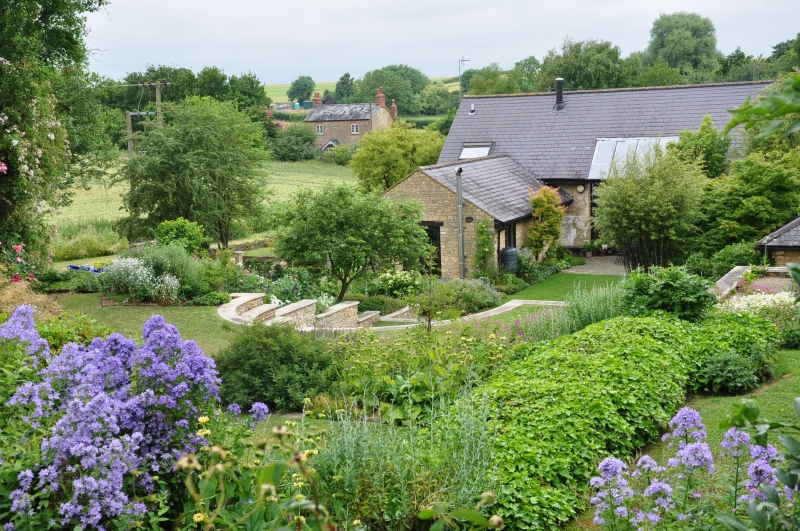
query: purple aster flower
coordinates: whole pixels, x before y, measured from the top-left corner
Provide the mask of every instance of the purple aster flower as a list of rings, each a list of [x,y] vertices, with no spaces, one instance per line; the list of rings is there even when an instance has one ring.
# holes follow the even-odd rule
[[[692,472],[700,468],[706,468],[710,474],[714,472],[713,461],[713,456],[707,443],[689,443],[684,446],[677,452],[676,457],[679,464],[687,468]]]
[[[723,455],[727,455],[736,458],[743,456],[750,447],[750,435],[746,432],[735,428],[731,428],[726,432],[722,441],[720,444],[723,449]]]
[[[616,458],[610,457],[605,459],[599,464],[598,469],[600,472],[602,477],[607,479],[616,477],[622,474],[627,468],[623,462]]]
[[[268,417],[269,409],[267,405],[261,402],[254,402],[250,410],[250,414],[252,415],[252,420],[251,425],[261,422]]]
[[[665,470],[665,468],[658,465],[658,464],[652,457],[648,455],[643,455],[637,462],[637,468],[646,472],[653,473],[659,473]]]
[[[227,411],[227,412],[232,414],[235,415],[240,415],[241,413],[241,408],[238,404],[234,403],[233,403],[228,406]]]
[[[684,407],[670,420],[669,425],[673,432],[665,433],[661,441],[667,441],[671,439],[678,439],[678,447],[681,448],[692,439],[697,442],[705,440],[706,436],[706,430],[699,413],[693,409],[688,407]],[[673,447],[673,441],[670,441],[669,448]]]

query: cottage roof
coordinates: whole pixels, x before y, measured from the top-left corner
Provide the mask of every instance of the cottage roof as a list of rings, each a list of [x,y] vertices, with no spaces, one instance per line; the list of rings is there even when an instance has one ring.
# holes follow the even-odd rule
[[[800,215],[757,242],[757,247],[761,249],[765,246],[769,249],[774,250],[796,250],[800,249]]]
[[[343,121],[366,120],[370,120],[370,110],[372,110],[372,114],[376,114],[381,107],[376,104],[362,103],[356,104],[323,104],[313,109],[303,120],[309,122]]]
[[[730,120],[728,110],[741,106],[748,97],[753,97],[770,83],[766,81],[683,86],[564,92],[564,109],[555,110],[556,93],[483,96],[464,96],[438,161],[442,163],[457,161],[465,143],[492,143],[489,155],[507,155],[539,180],[587,180],[597,140],[603,138],[661,137],[676,136],[683,130],[697,130],[705,114],[710,114],[716,126],[721,128]],[[474,113],[469,112],[474,104]]]
[[[456,170],[462,168],[462,197],[498,220],[505,223],[519,220],[531,215],[531,210],[529,189],[538,190],[543,184],[507,156],[492,156],[487,157],[429,166],[419,167],[422,172],[452,191],[456,191]],[[570,204],[573,199],[568,193],[559,190],[563,204]]]

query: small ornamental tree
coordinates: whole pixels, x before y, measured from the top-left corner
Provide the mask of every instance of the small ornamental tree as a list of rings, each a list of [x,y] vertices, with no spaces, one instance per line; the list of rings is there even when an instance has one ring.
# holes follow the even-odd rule
[[[594,224],[604,239],[614,244],[624,254],[626,267],[633,269],[640,267],[667,266],[685,252],[685,241],[694,233],[706,180],[698,163],[684,161],[670,153],[665,154],[657,144],[651,150],[641,154],[630,154],[621,163],[613,164],[610,173],[597,190]]]
[[[530,202],[532,209],[533,218],[528,230],[528,246],[533,252],[537,262],[541,260],[551,246],[559,241],[561,236],[561,226],[566,210],[561,204],[561,200],[556,189],[548,186],[543,186],[534,192],[531,188]]]
[[[413,125],[406,122],[394,123],[391,128],[371,131],[362,138],[350,164],[362,190],[383,192],[404,177],[418,166],[436,163],[443,146],[445,138],[441,133],[430,130],[415,129]]]
[[[301,103],[310,99],[315,87],[315,81],[309,76],[301,76],[293,81],[289,89],[286,94],[290,100],[296,100]]]
[[[327,183],[321,190],[301,190],[293,201],[277,207],[272,219],[277,230],[276,254],[282,259],[298,265],[329,267],[331,275],[339,281],[341,286],[337,299],[341,302],[353,280],[370,271],[388,270],[398,263],[417,265],[425,252],[427,241],[426,231],[419,224],[421,217],[419,204],[412,202],[397,202],[387,199],[376,193],[362,194],[350,186]]]

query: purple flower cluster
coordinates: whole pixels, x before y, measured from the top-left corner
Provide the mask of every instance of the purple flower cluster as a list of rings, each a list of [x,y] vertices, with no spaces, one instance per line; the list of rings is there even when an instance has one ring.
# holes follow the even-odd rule
[[[195,450],[199,438],[188,430],[187,418],[197,418],[200,409],[218,401],[218,380],[214,362],[203,354],[193,341],[182,341],[177,329],[156,314],[144,326],[144,346],[138,347],[135,341],[114,333],[106,340],[97,337],[88,347],[69,343],[39,371],[41,382],[21,385],[7,405],[23,408],[25,421],[38,428],[46,418],[52,428],[41,442],[41,461],[34,470],[23,471],[18,477],[19,488],[12,493],[12,511],[31,512],[31,492],[47,494],[59,491],[61,525],[73,524],[97,528],[110,519],[122,515],[134,516],[145,511],[145,506],[128,498],[136,470],[137,485],[147,491],[153,487],[151,475],[171,468],[178,455]],[[14,314],[8,325],[0,328],[0,334],[27,341],[29,355],[42,361],[41,349],[47,346],[38,339],[29,307],[20,307]]]
[[[763,484],[775,486],[778,481],[775,471],[771,464],[774,460],[778,458],[778,450],[770,444],[765,447],[755,445],[750,447],[750,455],[754,460],[748,467],[748,479],[745,484],[749,493],[741,497],[739,501],[747,501],[755,499],[766,500],[766,495],[760,491],[760,486]]]
[[[668,465],[672,467],[684,467],[688,473],[693,473],[704,467],[710,474],[714,472],[713,456],[707,443],[702,443],[698,442],[686,444],[679,449],[675,457],[668,460]]]
[[[735,428],[731,428],[726,432],[720,445],[723,450],[723,454],[734,458],[738,458],[746,455],[751,445],[750,441],[751,441],[750,435],[746,432]]]
[[[267,405],[261,402],[254,402],[250,410],[251,415],[251,420],[250,425],[252,429],[259,423],[266,419],[269,413],[269,409]]]
[[[670,441],[667,447],[671,448],[675,445],[673,439],[678,440],[678,447],[681,448],[692,440],[697,442],[705,440],[707,436],[704,424],[698,412],[693,409],[688,407],[684,407],[669,421],[669,427],[673,430],[667,433],[662,437],[662,441]]]
[[[28,305],[22,305],[17,308],[3,325],[0,325],[0,338],[16,340],[26,344],[26,350],[34,367],[46,364],[50,357],[49,345],[47,341],[40,337],[34,326],[34,310],[32,306]]]
[[[627,518],[627,509],[624,505],[625,501],[634,496],[634,491],[630,488],[628,480],[625,476],[627,467],[621,460],[611,457],[603,460],[598,467],[601,475],[590,480],[590,484],[599,490],[591,500],[596,508],[594,519],[594,524],[603,525],[607,522],[606,518]]]

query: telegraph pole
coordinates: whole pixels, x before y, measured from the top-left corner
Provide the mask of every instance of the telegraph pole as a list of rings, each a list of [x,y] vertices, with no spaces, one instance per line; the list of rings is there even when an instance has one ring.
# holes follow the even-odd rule
[[[471,61],[466,59],[465,59],[463,55],[462,58],[458,61],[459,63],[459,78],[458,76],[459,82],[459,93],[460,97],[464,95],[462,93],[461,78],[461,68],[463,63]]]
[[[161,96],[161,85],[170,85],[173,83],[167,82],[161,82],[157,81],[154,83],[150,82],[134,84],[121,84],[116,86],[126,87],[137,86],[155,86],[156,102],[156,106],[157,110],[154,112],[126,112],[126,122],[128,134],[128,150],[131,155],[133,152],[133,139],[132,116],[145,116],[156,115],[157,119],[158,127],[163,127],[162,105]]]
[[[157,81],[155,84],[155,92],[157,112],[157,121],[159,127],[163,127],[162,107],[161,102],[161,83]]]

